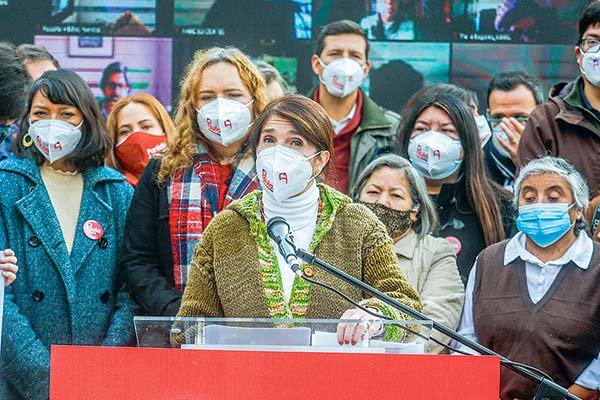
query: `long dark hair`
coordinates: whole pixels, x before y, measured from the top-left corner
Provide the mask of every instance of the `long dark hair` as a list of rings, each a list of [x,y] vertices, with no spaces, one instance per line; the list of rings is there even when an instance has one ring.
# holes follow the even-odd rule
[[[59,70],[46,72],[34,82],[30,90],[23,118],[20,125],[20,130],[13,145],[13,150],[16,156],[23,158],[28,157],[33,157],[39,165],[43,164],[45,159],[35,146],[24,147],[23,142],[24,135],[28,135],[29,125],[29,114],[31,110],[34,96],[39,92],[43,93],[52,103],[72,106],[77,108],[83,115],[83,123],[81,127],[82,137],[73,153],[64,159],[65,163],[71,165],[80,172],[88,168],[96,167],[104,165],[104,159],[111,147],[111,141],[106,129],[105,121],[98,104],[92,92],[84,80],[74,72],[66,70]]]
[[[471,207],[475,212],[484,234],[486,245],[490,245],[505,239],[502,216],[497,194],[499,190],[490,180],[487,175],[485,163],[477,128],[474,118],[468,106],[456,96],[444,93],[430,93],[412,100],[412,107],[404,110],[402,122],[396,135],[395,151],[408,160],[408,152],[409,141],[417,119],[426,108],[436,107],[446,112],[452,120],[458,132],[464,154],[464,158],[460,168],[464,179],[467,197]]]

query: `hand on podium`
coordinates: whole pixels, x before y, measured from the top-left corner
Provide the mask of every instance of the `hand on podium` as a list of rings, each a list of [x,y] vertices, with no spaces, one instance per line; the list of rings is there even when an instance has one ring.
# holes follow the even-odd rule
[[[381,332],[382,327],[382,323],[369,323],[369,321],[365,321],[364,323],[358,323],[350,324],[340,323],[337,328],[337,337],[339,345],[348,344],[356,345],[363,339],[366,333],[367,337],[370,338]],[[339,319],[357,320],[361,319],[372,320],[377,318],[360,309],[348,309]],[[377,309],[372,311],[377,312]]]
[[[577,396],[583,400],[599,400],[600,391],[586,388],[576,384],[572,384],[568,389],[570,393]]]

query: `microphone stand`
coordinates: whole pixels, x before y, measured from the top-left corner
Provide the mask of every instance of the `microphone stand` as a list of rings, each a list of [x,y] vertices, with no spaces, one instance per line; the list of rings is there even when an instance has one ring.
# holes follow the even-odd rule
[[[570,393],[563,387],[519,365],[517,365],[507,358],[443,325],[415,310],[369,285],[318,258],[314,255],[300,248],[296,248],[296,255],[305,262],[325,271],[343,281],[393,307],[399,310],[417,320],[424,320],[432,322],[432,327],[436,330],[471,349],[485,355],[498,356],[502,365],[530,380],[539,385],[533,400],[581,400],[580,398]]]

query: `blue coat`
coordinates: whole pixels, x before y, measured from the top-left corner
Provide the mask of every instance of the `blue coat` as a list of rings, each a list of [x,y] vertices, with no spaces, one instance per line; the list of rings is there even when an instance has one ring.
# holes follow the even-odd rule
[[[133,321],[135,306],[118,282],[117,276],[118,256],[121,246],[125,219],[133,191],[120,173],[106,167],[88,169],[83,174],[84,186],[74,242],[70,256],[67,250],[59,223],[40,175],[39,168],[32,159],[7,159],[0,164],[0,249],[10,248],[15,251],[20,269],[17,280],[6,291],[4,301],[4,314],[0,372],[0,399],[47,399],[49,387],[49,352],[51,344],[96,345],[116,346],[130,344],[134,338]],[[102,239],[92,240],[83,233],[83,223],[92,219],[102,225],[104,232]]]

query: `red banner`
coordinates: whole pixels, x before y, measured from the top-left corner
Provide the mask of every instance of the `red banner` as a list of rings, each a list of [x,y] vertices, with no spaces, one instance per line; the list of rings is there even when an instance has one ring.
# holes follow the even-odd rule
[[[173,400],[226,399],[277,399],[294,400],[323,399],[390,399],[399,400],[424,399],[497,400],[499,392],[499,361],[497,357],[446,355],[399,355],[379,354],[236,351],[58,346],[51,346],[51,365],[50,400],[158,399]]]

